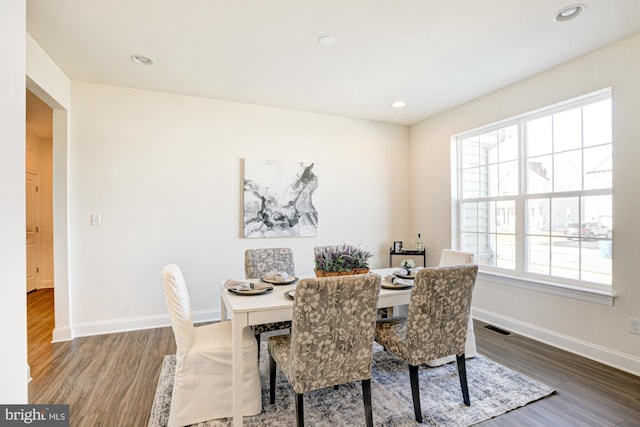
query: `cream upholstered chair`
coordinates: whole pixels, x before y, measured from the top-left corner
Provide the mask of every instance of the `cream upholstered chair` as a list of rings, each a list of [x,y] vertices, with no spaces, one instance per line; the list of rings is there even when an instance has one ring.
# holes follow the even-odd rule
[[[293,251],[289,248],[264,248],[260,249],[247,249],[245,252],[245,277],[248,279],[257,279],[262,277],[267,273],[274,271],[286,271],[290,276],[295,276],[295,264],[293,258]],[[283,321],[264,324],[254,325],[253,330],[259,346],[260,344],[260,333],[288,329],[292,326],[290,321]]]
[[[170,315],[177,349],[175,374],[168,425],[169,427],[189,425],[208,420],[233,416],[232,391],[232,371],[231,322],[227,321],[194,327],[189,294],[180,268],[174,264],[170,264],[161,269],[167,307]],[[249,327],[243,331],[243,357],[244,363],[243,386],[243,415],[258,415],[262,409],[260,376],[259,378],[257,345]]]
[[[439,261],[439,267],[458,265],[474,264],[474,254],[470,252],[466,252],[449,249],[443,249]],[[471,310],[469,318],[465,351],[465,357],[470,358],[478,356],[477,355],[475,333],[473,323],[472,311]],[[454,355],[427,362],[427,366],[434,367],[439,366],[443,364],[452,362],[456,359]]]
[[[280,368],[295,391],[297,426],[304,426],[303,393],[313,390],[361,380],[367,427],[373,425],[370,382],[372,365],[372,353],[377,301],[381,285],[380,275],[370,274],[303,279],[297,284],[294,299],[292,329],[291,334],[269,337],[270,371],[270,402],[275,403],[275,387],[276,365]]]
[[[414,409],[416,421],[421,424],[422,418],[418,380],[418,369],[421,364],[450,355],[455,355],[464,402],[468,407],[470,403],[466,375],[465,352],[465,344],[473,290],[477,274],[478,265],[460,265],[449,267],[426,268],[417,273],[412,290],[407,317],[397,317],[386,319],[378,319],[375,340],[385,348],[408,362]]]

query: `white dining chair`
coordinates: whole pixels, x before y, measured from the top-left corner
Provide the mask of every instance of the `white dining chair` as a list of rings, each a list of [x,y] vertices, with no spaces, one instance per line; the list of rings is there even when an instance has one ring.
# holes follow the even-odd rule
[[[194,326],[188,290],[180,267],[172,263],[162,268],[162,277],[165,293],[166,304],[169,312],[177,348],[175,374],[168,424],[169,427],[185,426],[209,420],[229,417],[233,416],[233,406],[231,397],[233,393],[232,364],[232,333],[230,321],[207,324],[202,326]],[[262,409],[260,376],[259,378],[257,343],[249,327],[243,330],[243,415],[248,416],[259,414]]]

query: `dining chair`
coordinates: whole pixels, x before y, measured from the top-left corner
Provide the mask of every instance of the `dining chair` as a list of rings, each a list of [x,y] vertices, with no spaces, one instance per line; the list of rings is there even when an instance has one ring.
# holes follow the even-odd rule
[[[293,304],[293,317],[291,334],[269,337],[268,346],[270,358],[270,402],[275,404],[275,389],[276,367],[277,365],[294,389],[297,426],[304,426],[303,394],[309,391],[361,380],[366,423],[369,427],[373,425],[371,401],[371,380],[373,341],[376,317],[376,307],[381,285],[381,276],[371,273],[361,275],[328,277],[303,279],[297,284]]]
[[[314,259],[315,259],[321,256],[328,250],[336,247],[336,245],[325,245],[321,246],[314,246]],[[385,307],[377,310],[377,316],[380,318],[385,318],[389,316],[392,312],[393,308],[391,307]]]
[[[408,362],[415,418],[418,423],[422,423],[418,376],[419,365],[447,356],[455,355],[464,403],[469,406],[470,402],[466,375],[465,344],[473,290],[478,270],[477,265],[460,265],[448,267],[434,267],[423,269],[417,273],[411,293],[407,317],[397,317],[386,319],[379,319],[376,326],[375,340],[388,351]]]
[[[233,416],[233,405],[230,397],[233,393],[232,364],[232,333],[230,321],[207,324],[202,326],[194,326],[188,290],[181,269],[176,264],[170,264],[163,267],[161,273],[164,287],[166,303],[171,319],[171,323],[176,343],[176,364],[168,425],[169,427],[189,425],[209,420]],[[260,378],[258,368],[258,355],[256,342],[249,328],[243,330],[243,414],[248,416],[259,414],[262,410]]]
[[[293,257],[293,251],[289,248],[263,248],[259,249],[247,249],[245,252],[245,279],[257,279],[261,278],[267,273],[274,271],[283,271],[287,273],[291,276],[295,276],[295,265]],[[260,352],[261,334],[266,332],[291,329],[291,321],[281,321],[264,324],[253,325],[253,331],[258,344],[258,353]]]
[[[461,251],[450,249],[443,249],[440,256],[439,263],[439,267],[458,265],[462,265],[475,264],[475,258],[474,253]],[[469,317],[469,318],[465,348],[465,357],[468,358],[477,357],[476,342],[473,321],[472,308]],[[427,362],[426,364],[431,367],[435,367],[455,361],[455,356],[446,356],[448,357],[441,358]]]

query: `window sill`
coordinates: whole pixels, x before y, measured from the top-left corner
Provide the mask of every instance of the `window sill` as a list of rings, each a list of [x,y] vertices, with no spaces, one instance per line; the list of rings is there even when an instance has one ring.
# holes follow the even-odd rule
[[[477,274],[479,279],[489,282],[543,292],[554,295],[562,296],[577,299],[610,306],[614,306],[615,295],[612,290],[597,289],[566,284],[548,282],[527,278],[510,276],[489,271],[481,271]]]

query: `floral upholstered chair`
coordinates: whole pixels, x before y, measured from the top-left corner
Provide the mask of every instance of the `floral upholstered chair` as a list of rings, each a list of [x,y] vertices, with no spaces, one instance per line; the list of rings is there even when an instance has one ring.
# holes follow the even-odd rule
[[[470,405],[466,375],[465,346],[472,296],[478,269],[477,265],[460,265],[448,267],[427,268],[417,272],[410,299],[407,317],[383,319],[379,319],[376,328],[375,341],[391,352],[408,362],[414,409],[416,421],[422,424],[422,417],[418,381],[418,366],[432,360],[455,355],[465,405]]]
[[[473,253],[449,249],[443,249],[439,261],[438,267],[460,265],[475,264],[475,257]],[[476,343],[473,321],[473,313],[471,309],[469,317],[469,321],[467,329],[467,337],[465,347],[465,358],[469,359],[477,356]],[[426,362],[429,367],[435,367],[455,361],[454,355]]]
[[[370,382],[371,378],[373,341],[375,326],[377,301],[381,285],[380,275],[370,273],[361,275],[328,277],[303,279],[297,284],[293,306],[292,334],[269,337],[270,371],[270,402],[275,403],[275,388],[276,366],[280,368],[295,391],[297,426],[304,426],[303,393],[313,390],[361,380],[367,427],[373,425]]]
[[[261,278],[267,273],[275,271],[283,271],[295,277],[295,266],[293,258],[293,251],[289,248],[263,248],[261,249],[247,249],[245,252],[245,277],[248,279],[254,279]],[[253,328],[258,344],[258,351],[260,351],[260,333],[288,329],[292,326],[290,321],[283,321],[281,322],[275,322],[266,324],[254,325]]]

